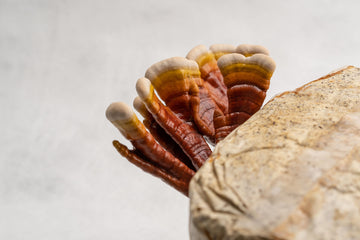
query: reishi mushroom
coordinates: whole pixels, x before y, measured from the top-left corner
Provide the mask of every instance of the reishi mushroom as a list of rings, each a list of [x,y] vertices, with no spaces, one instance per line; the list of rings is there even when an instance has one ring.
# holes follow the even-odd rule
[[[202,45],[194,47],[188,54],[186,58],[180,57],[169,58],[154,64],[146,71],[145,76],[139,79],[136,84],[136,90],[138,94],[133,103],[135,109],[144,117],[142,123],[130,107],[121,102],[112,103],[106,110],[106,116],[132,144],[134,149],[130,150],[124,145],[115,140],[113,144],[121,155],[146,172],[160,178],[183,194],[188,195],[188,185],[193,175],[205,162],[211,154],[210,144],[214,144],[220,141],[238,126],[244,122],[260,109],[264,101],[271,77],[275,69],[275,63],[265,47],[257,45],[242,44],[237,47],[225,44],[215,44],[208,49]]]

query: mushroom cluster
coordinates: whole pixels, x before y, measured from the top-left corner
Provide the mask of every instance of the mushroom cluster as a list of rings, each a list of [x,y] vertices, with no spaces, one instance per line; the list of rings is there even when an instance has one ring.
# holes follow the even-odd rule
[[[187,54],[186,58],[180,57],[169,58],[154,64],[146,71],[145,76],[139,79],[136,84],[136,89],[138,94],[133,103],[134,108],[141,114],[143,121],[141,122],[129,106],[121,102],[114,102],[106,109],[106,117],[131,143],[134,149],[130,150],[124,145],[115,140],[113,144],[120,154],[132,163],[146,172],[160,178],[171,186],[187,196],[189,183],[193,175],[205,162],[212,152],[209,144],[213,145],[225,138],[230,132],[243,123],[261,108],[269,87],[270,79],[275,69],[275,63],[263,46],[243,44],[237,46],[222,44],[216,44],[208,48],[202,45],[196,46]]]

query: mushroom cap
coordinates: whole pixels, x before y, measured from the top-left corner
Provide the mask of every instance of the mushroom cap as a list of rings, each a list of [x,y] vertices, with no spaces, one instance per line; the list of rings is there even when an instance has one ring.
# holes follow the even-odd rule
[[[212,44],[209,49],[214,54],[216,59],[218,59],[225,54],[231,53],[235,53],[236,51],[236,47],[230,44]]]
[[[151,82],[155,81],[158,77],[160,75],[165,72],[181,69],[194,70],[198,70],[198,66],[196,62],[193,60],[187,59],[183,57],[173,57],[161,61],[154,64],[148,68],[145,74],[145,77],[149,79]]]
[[[108,107],[106,111],[106,116],[108,120],[112,122],[117,121],[121,121],[130,119],[133,117],[134,113],[133,111],[129,106],[122,102],[112,102]]]
[[[197,61],[196,60],[203,55],[207,54],[211,53],[210,52],[206,46],[202,45],[197,45],[199,46],[196,46],[190,50],[186,57],[188,59]]]
[[[269,55],[269,51],[264,47],[260,45],[242,44],[238,46],[237,45],[236,52],[241,54],[245,56],[250,56],[259,53],[266,55]]]
[[[149,79],[145,77],[142,77],[137,80],[136,86],[136,90],[141,100],[144,100],[150,97],[148,96],[151,96],[152,90],[152,85]]]
[[[275,70],[276,66],[275,62],[272,58],[267,55],[266,55],[259,53],[246,57],[244,55],[237,53],[234,53],[230,54],[224,55],[218,59],[218,65],[220,69],[226,68],[227,66],[239,63],[250,64],[258,65],[259,66],[263,68],[267,71],[272,73]]]

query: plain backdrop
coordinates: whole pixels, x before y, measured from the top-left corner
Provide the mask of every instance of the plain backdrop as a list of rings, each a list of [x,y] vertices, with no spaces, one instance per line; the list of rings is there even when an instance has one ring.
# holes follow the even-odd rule
[[[305,1],[256,0],[206,1],[130,0],[0,0],[0,239],[15,240],[32,240],[159,239],[188,239],[189,200],[159,180],[143,172],[126,161],[112,147],[111,141],[116,138],[130,146],[105,117],[105,109],[112,101],[122,101],[131,105],[136,94],[135,83],[152,63],[174,56],[185,56],[190,49],[199,44],[227,43],[237,45],[242,43],[261,44],[268,48],[277,65],[266,101],[282,91],[294,89],[331,71],[347,65],[360,66],[360,1],[309,0]]]

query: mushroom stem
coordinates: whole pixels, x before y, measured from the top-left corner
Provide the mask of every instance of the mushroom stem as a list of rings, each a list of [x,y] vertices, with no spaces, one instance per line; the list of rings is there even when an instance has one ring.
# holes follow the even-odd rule
[[[129,150],[126,146],[115,140],[113,143],[114,146],[120,154],[124,157],[130,162],[144,171],[152,175],[161,179],[168,184],[173,187],[177,190],[182,193],[186,196],[188,196],[188,191],[190,179],[184,180],[186,179],[179,179],[169,174],[169,173],[145,160],[137,152],[133,150]]]
[[[155,139],[163,148],[171,153],[189,167],[190,169],[195,170],[190,159],[183,151],[179,146],[171,137],[155,120],[152,116],[151,113],[147,110],[145,105],[139,97],[135,97],[133,104],[134,108],[144,117],[143,124],[149,131]]]
[[[120,102],[112,103],[108,108],[106,114],[108,118],[120,131],[128,140],[130,140],[133,146],[151,161],[166,171],[170,174],[179,179],[190,180],[195,172],[188,167],[182,162],[178,159],[174,157],[171,153],[166,151],[161,145],[157,143],[151,134],[147,132],[145,126],[140,122],[131,108]]]

